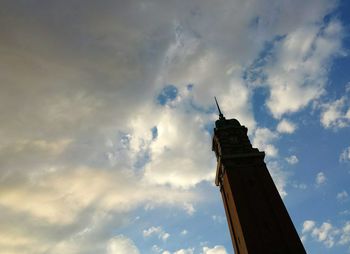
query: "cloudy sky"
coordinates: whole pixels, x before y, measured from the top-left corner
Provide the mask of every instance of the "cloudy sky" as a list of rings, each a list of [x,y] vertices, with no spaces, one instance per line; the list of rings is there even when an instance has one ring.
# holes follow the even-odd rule
[[[254,146],[266,152],[266,162],[308,253],[350,253],[350,52],[350,1],[303,0],[283,1],[261,0],[177,0],[171,1],[143,0],[76,0],[72,1],[34,0],[0,0],[0,249],[2,254],[62,254],[103,254],[225,254],[233,251],[219,190],[213,184],[216,162],[211,146],[213,123],[217,117],[213,96],[217,96],[226,118],[236,118],[249,129],[249,136]]]

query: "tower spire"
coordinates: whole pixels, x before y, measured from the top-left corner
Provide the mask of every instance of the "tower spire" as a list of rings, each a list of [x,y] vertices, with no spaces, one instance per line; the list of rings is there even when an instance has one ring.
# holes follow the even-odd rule
[[[218,110],[219,114],[219,120],[221,120],[225,119],[225,118],[222,113],[220,109],[219,105],[215,96],[214,97]]]

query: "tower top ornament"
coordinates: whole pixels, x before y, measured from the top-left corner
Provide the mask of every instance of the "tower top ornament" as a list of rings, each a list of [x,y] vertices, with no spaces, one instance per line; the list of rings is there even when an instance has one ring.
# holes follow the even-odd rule
[[[214,97],[218,110],[219,114],[219,120],[221,120],[225,119],[225,118],[222,113],[220,109],[219,105],[215,96]]]

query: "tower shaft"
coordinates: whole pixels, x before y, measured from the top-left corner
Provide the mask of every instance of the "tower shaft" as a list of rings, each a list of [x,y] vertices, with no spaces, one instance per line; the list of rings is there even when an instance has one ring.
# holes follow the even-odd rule
[[[285,206],[271,177],[264,161],[265,154],[252,146],[247,135],[247,128],[234,119],[228,119],[222,118],[216,121],[216,126],[214,129],[213,146],[217,159],[217,169],[215,182],[220,188],[233,245],[236,254],[256,254],[260,253],[279,254],[306,254],[305,250]]]

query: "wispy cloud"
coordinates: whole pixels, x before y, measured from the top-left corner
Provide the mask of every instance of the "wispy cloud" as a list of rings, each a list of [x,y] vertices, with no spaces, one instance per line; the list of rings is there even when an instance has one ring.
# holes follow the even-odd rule
[[[347,84],[346,89],[346,95],[345,95],[340,98],[336,100],[331,102],[325,103],[320,106],[322,110],[321,115],[321,120],[320,118],[322,125],[326,128],[331,128],[335,129],[344,128],[350,125],[350,100],[348,95],[350,92],[350,84]]]
[[[267,128],[257,128],[255,131],[253,140],[252,141],[253,146],[254,146],[265,152],[268,156],[275,157],[278,155],[278,150],[273,144],[274,141],[278,138],[278,134],[273,132]]]
[[[326,183],[327,179],[327,178],[324,173],[325,172],[320,172],[318,173],[317,174],[315,180],[316,185],[319,186],[320,186]]]
[[[289,133],[287,134],[293,133],[296,129],[296,125],[293,123],[285,119],[281,120],[277,126],[277,131],[281,133]]]
[[[224,246],[219,246],[219,245],[217,246],[212,247],[214,248],[207,247],[203,247],[203,254],[227,254],[226,249],[225,250]]]
[[[303,228],[302,232],[304,241],[307,241],[307,237],[310,236],[315,240],[324,244],[327,248],[331,248],[337,245],[348,245],[350,242],[350,221],[346,221],[342,226],[338,227],[334,226],[331,222],[324,222],[318,227],[316,222],[312,220],[308,220],[303,223]]]
[[[344,149],[341,153],[339,157],[339,161],[342,162],[349,162],[350,160],[350,147],[348,147]]]
[[[122,235],[117,235],[119,236],[114,237],[108,241],[107,252],[109,254],[138,254],[140,253],[138,249],[135,245],[134,242]]]
[[[342,191],[338,193],[337,193],[336,197],[338,201],[343,202],[347,200],[349,196],[347,192],[347,191],[344,190]]]
[[[285,159],[289,164],[293,165],[298,163],[299,161],[296,155],[292,155],[290,156],[285,158]]]
[[[143,230],[143,236],[145,237],[149,237],[153,235],[155,235],[160,239],[164,241],[166,241],[170,236],[170,234],[166,232],[161,228],[163,227],[157,226],[158,227],[153,226],[147,229]]]

